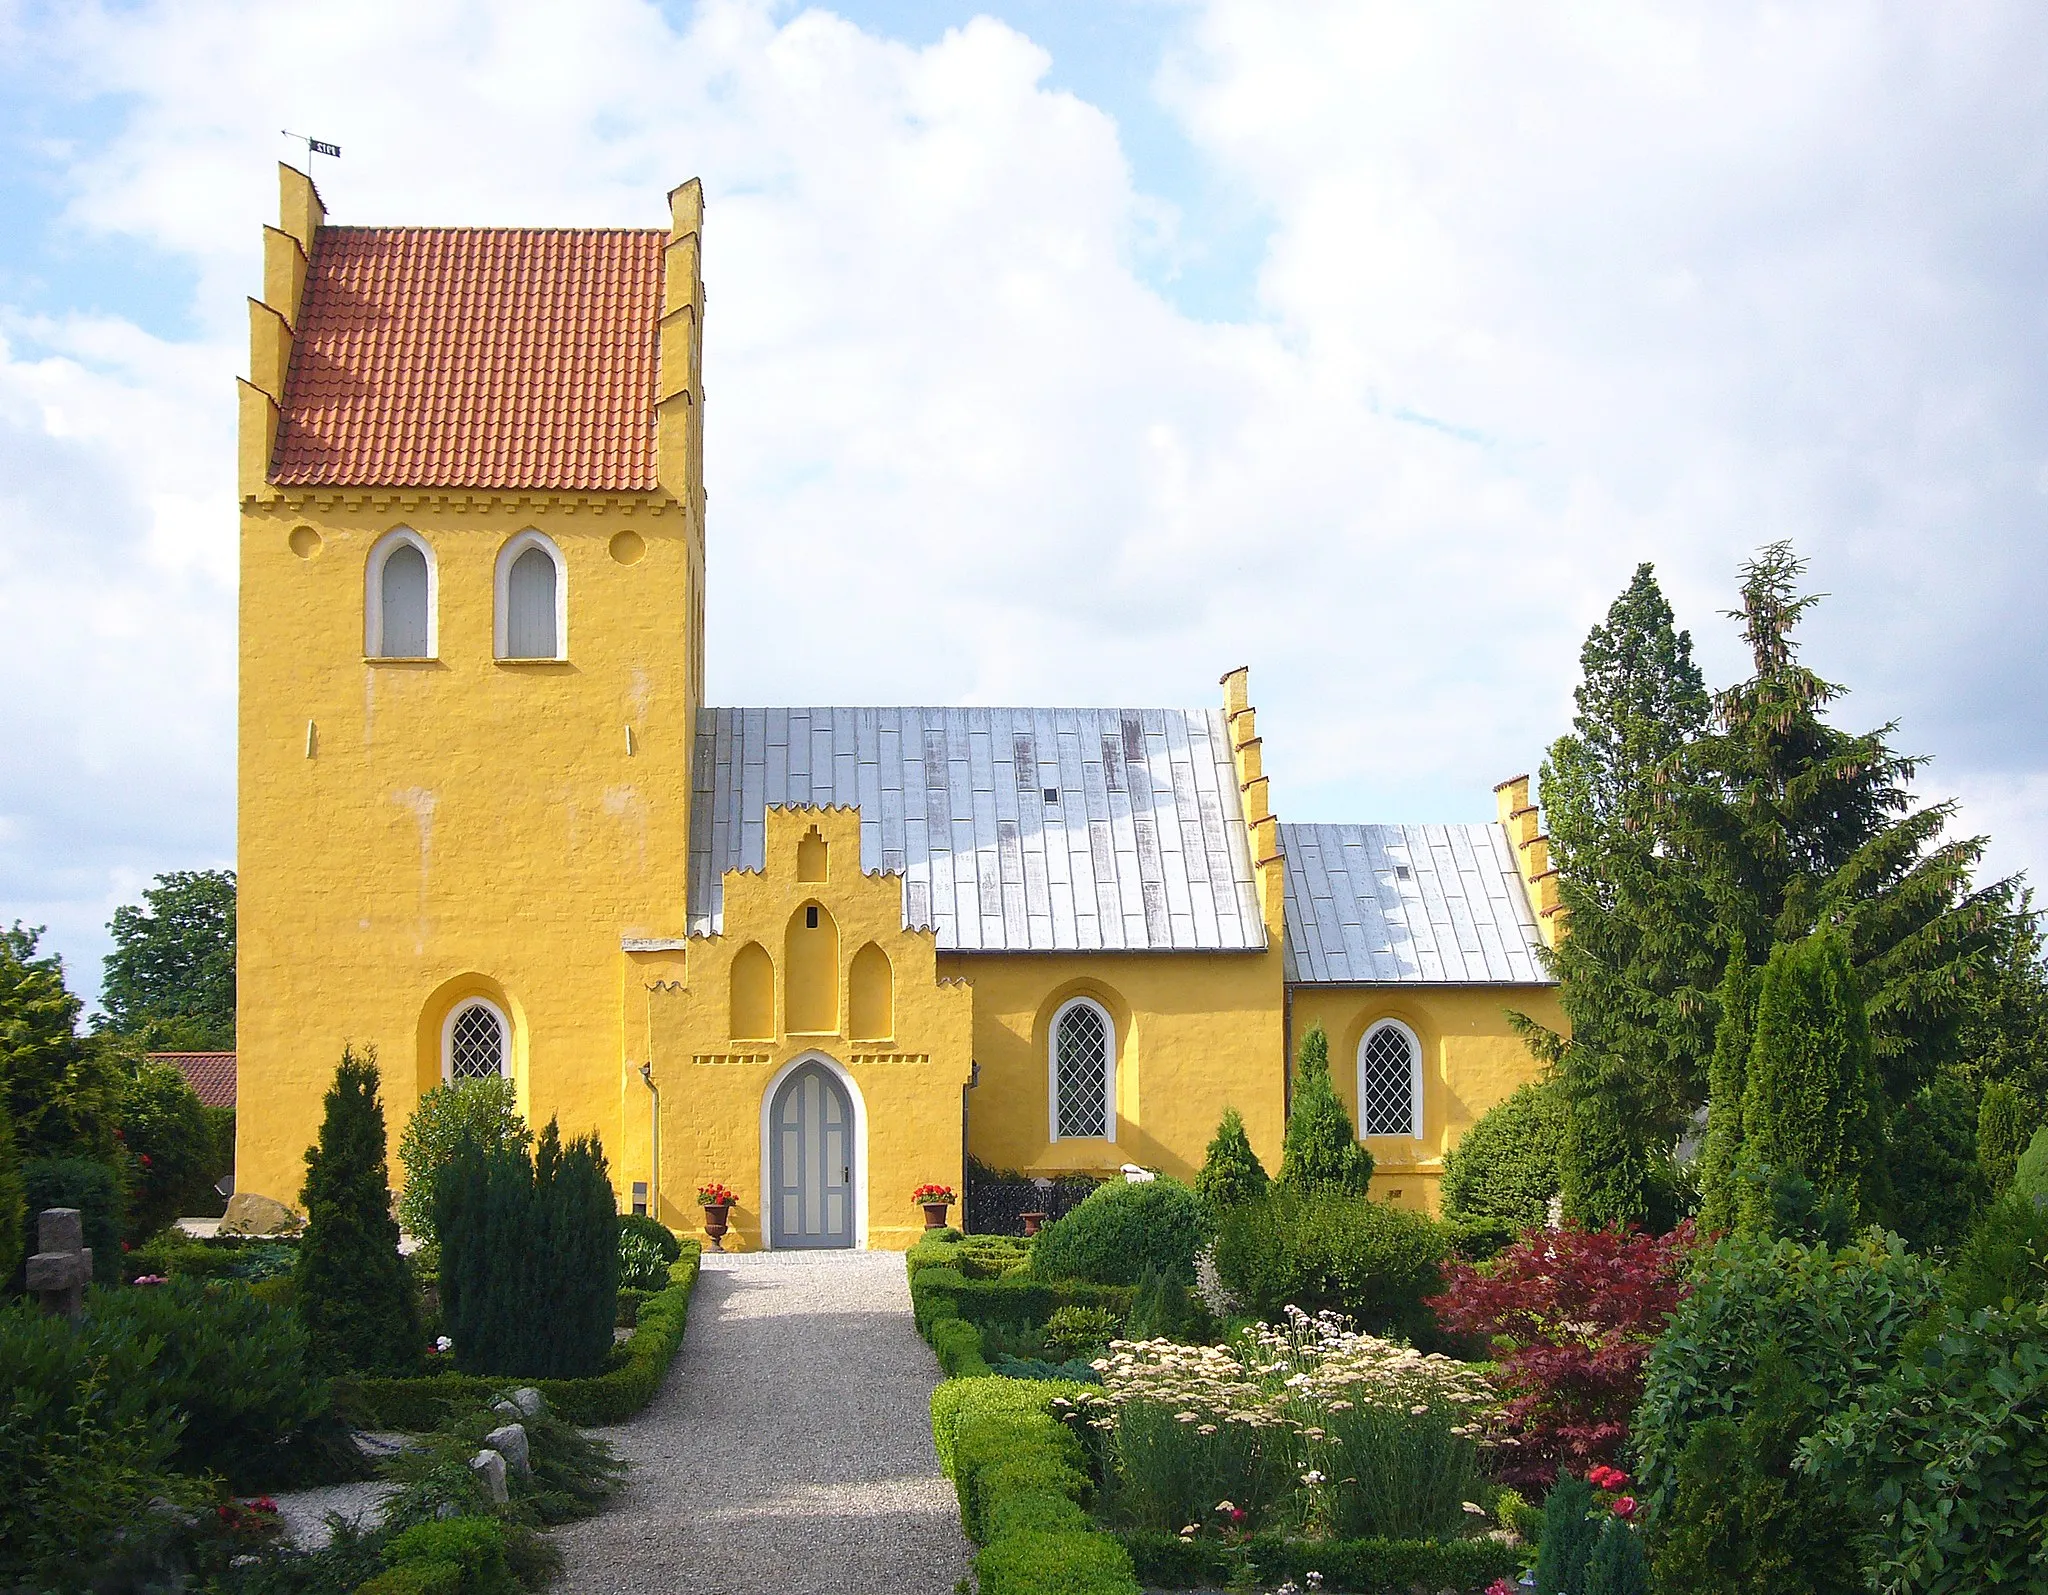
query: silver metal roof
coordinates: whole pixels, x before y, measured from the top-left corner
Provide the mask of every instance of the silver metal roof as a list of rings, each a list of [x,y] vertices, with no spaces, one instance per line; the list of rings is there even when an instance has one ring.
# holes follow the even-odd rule
[[[714,933],[722,925],[722,877],[727,870],[763,868],[766,810],[771,806],[858,806],[863,870],[902,872],[905,926],[934,929],[942,951],[1255,950],[1265,947],[1232,755],[1220,710],[945,708],[723,708],[702,711],[696,748],[689,884],[691,933]]]
[[[1550,984],[1540,957],[1541,939],[1507,836],[1498,824],[1418,825],[1281,824],[1285,861],[1286,971],[1289,981],[1312,984],[1421,983],[1470,984]]]

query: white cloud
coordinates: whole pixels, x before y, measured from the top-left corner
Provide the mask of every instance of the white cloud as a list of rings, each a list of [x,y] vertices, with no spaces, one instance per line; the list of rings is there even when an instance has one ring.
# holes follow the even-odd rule
[[[79,157],[66,222],[116,249],[146,243],[197,272],[199,343],[167,345],[106,321],[18,327],[0,369],[0,603],[12,696],[0,732],[36,754],[0,782],[0,913],[47,914],[74,935],[147,874],[231,849],[232,403],[244,295],[255,286],[281,126],[342,143],[319,177],[336,220],[658,224],[670,184],[705,177],[713,693],[723,701],[1207,701],[1222,668],[1250,661],[1279,805],[1297,817],[1481,817],[1491,781],[1532,765],[1567,713],[1578,640],[1640,558],[1653,558],[1720,678],[1739,664],[1723,622],[1737,559],[1768,537],[1795,535],[1834,597],[1811,626],[1814,662],[1857,687],[1851,719],[1889,719],[2001,833],[2001,858],[2030,864],[2048,807],[2039,631],[2043,352],[2037,293],[2046,18],[2022,6],[1888,13],[1829,8],[1539,9],[1210,3],[1160,80],[1199,157],[1272,226],[1252,319],[1197,322],[1148,287],[1137,263],[1172,245],[1179,219],[1138,189],[1108,114],[1045,85],[1045,52],[987,18],[914,50],[823,12],[712,2],[677,29],[641,0],[556,5],[364,0],[346,14],[193,0],[67,14],[33,41],[79,88],[129,107],[117,136]]]

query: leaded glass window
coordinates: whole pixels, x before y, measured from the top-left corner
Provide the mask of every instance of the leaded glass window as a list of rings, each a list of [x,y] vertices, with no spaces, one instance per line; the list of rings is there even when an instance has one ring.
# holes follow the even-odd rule
[[[1062,1010],[1054,1025],[1053,1043],[1054,1138],[1110,1138],[1110,1101],[1113,1076],[1114,1030],[1107,1014],[1095,1003],[1079,999]]]
[[[1360,1055],[1360,1115],[1362,1135],[1418,1135],[1416,1088],[1418,1055],[1415,1040],[1403,1025],[1385,1020],[1368,1031]]]
[[[448,1075],[452,1083],[497,1077],[505,1072],[506,1038],[503,1020],[493,1007],[481,1002],[472,1002],[458,1012],[448,1031]]]

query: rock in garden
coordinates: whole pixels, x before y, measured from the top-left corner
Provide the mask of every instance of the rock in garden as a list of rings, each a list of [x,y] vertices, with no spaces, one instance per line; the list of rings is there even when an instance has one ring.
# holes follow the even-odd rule
[[[493,1502],[502,1504],[509,1500],[506,1459],[499,1451],[485,1448],[474,1455],[469,1464],[470,1470],[479,1477]]]
[[[520,1423],[510,1423],[492,1431],[484,1437],[484,1445],[500,1454],[512,1472],[524,1476],[531,1473],[529,1442],[525,1428]]]
[[[216,1233],[223,1236],[263,1237],[296,1234],[303,1226],[303,1218],[285,1204],[260,1194],[238,1192],[229,1199]]]
[[[522,1387],[511,1392],[509,1399],[523,1418],[539,1417],[547,1411],[545,1399],[536,1387]]]

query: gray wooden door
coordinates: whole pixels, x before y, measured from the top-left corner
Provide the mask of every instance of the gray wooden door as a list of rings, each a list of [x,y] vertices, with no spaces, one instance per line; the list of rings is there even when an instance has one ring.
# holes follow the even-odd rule
[[[814,1061],[797,1068],[780,1086],[772,1105],[771,1242],[777,1248],[844,1248],[853,1246],[853,1116],[848,1095],[833,1071]]]

